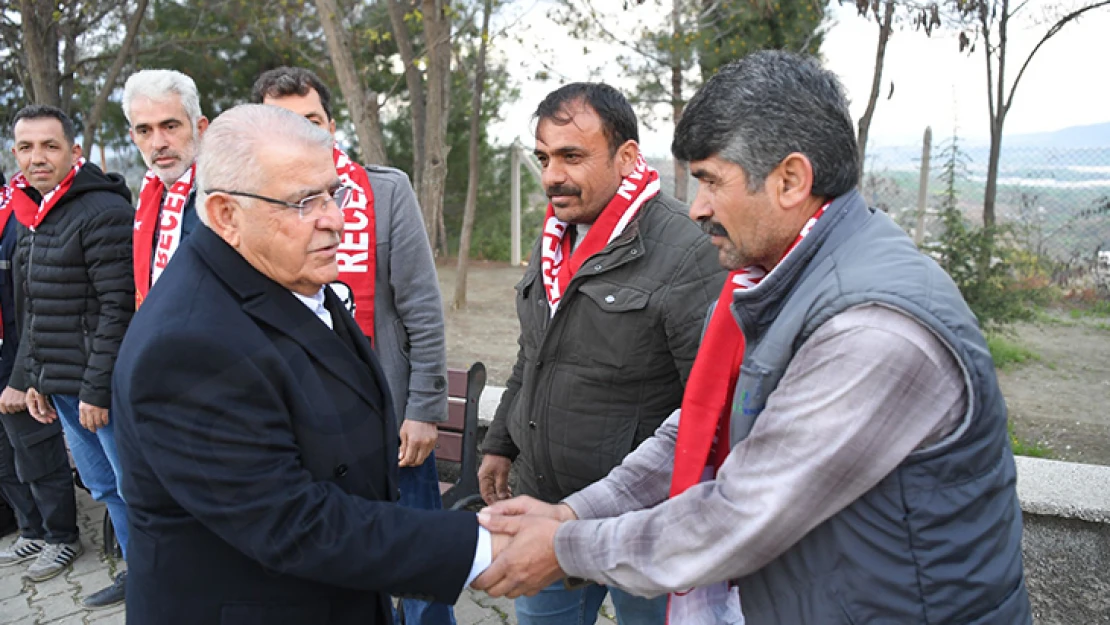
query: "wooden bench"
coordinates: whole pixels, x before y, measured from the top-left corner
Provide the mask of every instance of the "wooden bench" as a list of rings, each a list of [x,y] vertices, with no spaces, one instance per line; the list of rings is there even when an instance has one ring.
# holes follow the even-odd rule
[[[438,439],[435,452],[437,461],[457,465],[458,471],[457,478],[452,481],[440,481],[439,485],[444,508],[461,509],[481,501],[477,476],[477,438],[479,399],[486,382],[486,371],[482,362],[476,362],[467,370],[451,368],[448,372],[448,420],[438,425]]]

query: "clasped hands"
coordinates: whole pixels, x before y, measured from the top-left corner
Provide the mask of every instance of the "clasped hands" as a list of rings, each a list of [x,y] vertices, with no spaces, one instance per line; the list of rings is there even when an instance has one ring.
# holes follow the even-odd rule
[[[555,533],[562,522],[577,519],[571,507],[564,504],[551,505],[526,496],[499,501],[481,511],[478,516],[480,524],[491,532],[493,543],[493,563],[470,586],[491,596],[515,598],[524,595],[533,595],[565,576],[557,560],[554,548]]]

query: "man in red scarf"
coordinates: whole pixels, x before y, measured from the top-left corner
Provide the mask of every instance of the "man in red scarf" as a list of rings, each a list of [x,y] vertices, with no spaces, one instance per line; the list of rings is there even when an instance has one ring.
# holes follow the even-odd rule
[[[708,306],[725,278],[708,237],[686,217],[686,207],[661,191],[659,175],[640,155],[637,119],[628,101],[613,87],[598,83],[573,83],[551,92],[538,106],[535,152],[543,168],[542,184],[550,200],[542,234],[532,252],[531,262],[516,290],[521,350],[483,446],[485,454],[479,473],[482,495],[489,504],[509,496],[509,466],[516,464],[516,492],[554,503],[600,479],[649,436],[680,403]],[[593,621],[606,595],[611,596],[619,623],[649,625],[664,622],[666,598],[644,599],[607,584],[570,589],[559,583],[543,588],[537,596],[517,599],[516,616],[521,625],[559,625]]]
[[[534,592],[564,574],[614,584],[644,596],[670,594],[670,622],[679,625],[822,625],[833,623],[928,623],[1031,624],[1022,564],[1022,524],[1004,403],[984,337],[954,282],[883,212],[870,209],[856,190],[860,168],[852,119],[840,80],[811,57],[763,50],[724,67],[692,97],[677,127],[672,152],[690,164],[700,190],[689,212],[710,234],[730,275],[708,324],[680,408],[650,439],[603,480],[553,506],[528,499],[504,503],[493,513],[548,515],[544,518],[492,516],[484,523],[491,531],[512,533],[516,539],[475,585],[497,595]]]
[[[338,177],[354,191],[344,207],[344,229],[338,253],[339,277],[331,286],[365,335],[372,341],[385,373],[400,426],[399,470],[400,504],[414,508],[432,510],[442,508],[434,452],[438,434],[436,424],[447,419],[446,348],[442,304],[434,262],[417,200],[405,173],[385,166],[360,166],[336,145],[332,151]],[[332,113],[330,89],[313,73],[301,68],[281,67],[261,74],[252,90],[253,102],[287,108],[334,135],[337,127]],[[451,605],[403,598],[405,622],[411,625],[454,625]]]
[[[190,235],[199,222],[195,206],[196,191],[193,185],[198,144],[209,122],[201,112],[198,92],[194,81],[183,73],[171,70],[155,69],[140,71],[130,76],[125,84],[121,107],[129,124],[129,134],[149,168],[143,180],[134,224],[133,253],[136,308],[140,305],[184,239]]]
[[[77,468],[95,500],[105,502],[125,558],[128,535],[127,508],[119,493],[120,471],[111,416],[111,379],[117,355],[134,310],[134,291],[131,270],[131,237],[133,214],[130,191],[121,175],[103,173],[96,165],[84,162],[69,117],[54,107],[31,106],[17,113],[13,130],[15,155],[22,172],[11,181],[14,217],[30,231],[20,238],[15,260],[24,284],[26,309],[22,315],[20,351],[15,361],[24,368],[27,406],[31,416],[45,423],[60,420]],[[111,586],[86,598],[85,607],[105,607],[123,602],[125,586],[122,575]],[[57,566],[81,551],[79,541],[72,546],[51,545],[43,551]],[[33,577],[42,577],[33,567],[27,572]],[[12,387],[23,391],[22,384],[12,383]]]

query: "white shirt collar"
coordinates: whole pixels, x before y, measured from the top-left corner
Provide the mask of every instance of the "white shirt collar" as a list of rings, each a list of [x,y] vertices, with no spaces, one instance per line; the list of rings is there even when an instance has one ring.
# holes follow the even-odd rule
[[[332,316],[324,304],[325,297],[324,288],[329,288],[325,286],[318,292],[311,296],[302,295],[296,292],[290,292],[300,301],[330,329],[334,329]]]

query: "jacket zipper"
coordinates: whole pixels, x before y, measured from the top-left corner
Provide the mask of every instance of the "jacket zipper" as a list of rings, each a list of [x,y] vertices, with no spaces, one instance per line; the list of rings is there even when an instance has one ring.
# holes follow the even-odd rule
[[[33,270],[33,262],[37,229],[33,225],[29,229],[31,233],[30,238],[30,246],[28,254],[28,262],[26,274],[24,277],[24,287],[27,306],[30,313],[27,325],[24,333],[25,340],[29,341],[30,352],[32,360],[35,346],[33,338],[35,333],[33,332],[35,317],[35,312],[30,291],[31,278]],[[43,385],[44,368],[40,368],[36,382],[35,387],[41,392]]]

